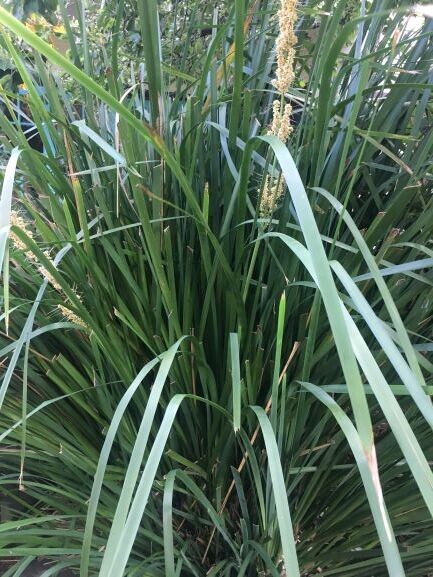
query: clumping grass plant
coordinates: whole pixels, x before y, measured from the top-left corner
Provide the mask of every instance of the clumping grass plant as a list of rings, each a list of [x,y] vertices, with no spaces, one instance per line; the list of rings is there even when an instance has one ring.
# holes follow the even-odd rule
[[[432,313],[433,305],[432,87],[433,25],[426,7],[418,6],[416,19],[409,2],[394,0],[233,1],[206,12],[209,22],[197,21],[204,8],[193,0],[163,6],[167,27],[160,26],[157,0],[105,2],[99,20],[107,25],[105,43],[89,40],[86,10],[77,2],[78,27],[73,28],[62,0],[59,5],[70,49],[65,56],[0,7],[1,39],[27,90],[20,98],[2,87],[1,143],[8,160],[1,169],[0,256],[2,274],[0,419],[1,459],[0,567],[5,577],[21,576],[37,558],[46,562],[43,576],[54,576],[66,568],[81,577],[223,577],[283,576],[426,577],[433,575]],[[128,67],[118,61],[124,23],[133,9],[140,32],[139,58]],[[25,105],[45,148],[37,151],[19,121],[17,104]],[[191,41],[200,26],[210,31],[191,66]]]

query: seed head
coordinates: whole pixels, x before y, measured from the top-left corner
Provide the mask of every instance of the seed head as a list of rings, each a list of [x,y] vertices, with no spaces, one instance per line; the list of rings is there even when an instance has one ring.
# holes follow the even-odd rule
[[[294,72],[293,68],[295,52],[296,37],[294,27],[297,18],[296,9],[297,0],[281,0],[280,8],[277,14],[279,26],[279,33],[276,42],[276,49],[277,61],[276,78],[273,83],[279,92],[283,95],[288,90],[294,79]]]
[[[32,231],[27,228],[27,224],[25,220],[21,217],[17,211],[12,210],[10,216],[10,223],[11,227],[16,227],[23,231],[28,237],[32,239],[33,235]],[[23,241],[19,238],[17,234],[10,229],[9,236],[15,248],[25,253],[26,258],[31,261],[35,261],[35,257],[31,251],[29,251],[27,247]]]
[[[277,136],[281,141],[285,143],[288,139],[290,135],[293,131],[293,128],[290,123],[290,117],[292,110],[290,103],[284,102],[282,111],[280,110],[281,106],[279,100],[274,100],[273,105],[273,114],[271,126],[269,127],[268,134]]]
[[[65,306],[60,304],[57,304],[58,308],[61,312],[61,313],[66,319],[82,328],[87,328],[87,326],[83,320],[79,317],[75,313]]]
[[[262,218],[271,218],[272,215],[278,202],[283,195],[284,191],[285,183],[282,176],[272,177],[268,174],[266,176],[259,207],[259,216]]]

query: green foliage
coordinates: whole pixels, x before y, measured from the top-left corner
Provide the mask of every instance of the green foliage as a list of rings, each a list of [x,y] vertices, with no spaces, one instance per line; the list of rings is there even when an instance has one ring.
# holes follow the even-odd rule
[[[180,35],[166,33],[163,23],[175,19],[166,6],[150,0],[137,11],[140,46],[127,77],[118,55],[116,35],[127,19],[127,3],[107,4],[102,18],[112,10],[112,35],[96,55],[83,10],[79,16],[80,37],[64,23],[71,47],[66,58],[0,8],[6,48],[29,91],[26,102],[46,148],[44,155],[32,149],[19,125],[0,117],[4,148],[10,159],[3,175],[0,211],[0,252],[3,293],[0,342],[3,373],[0,388],[2,518],[0,552],[6,575],[19,575],[36,556],[53,561],[49,574],[68,566],[82,577],[169,576],[343,575],[347,577],[427,576],[431,570],[433,490],[431,428],[433,423],[432,246],[431,160],[432,156],[431,98],[432,21],[412,29],[406,4],[380,0],[365,4],[329,0],[299,5],[296,81],[289,95],[294,130],[287,147],[266,132],[272,115],[276,4],[240,1],[213,12],[197,3],[178,3],[186,11]],[[278,172],[285,181],[285,193],[270,220],[257,217],[266,175]],[[212,18],[212,31],[199,58],[191,41],[202,18]],[[26,43],[34,56],[19,53],[10,37]],[[5,89],[0,95],[13,116],[15,102]],[[168,58],[167,37],[173,41],[173,59]],[[234,37],[243,37],[242,50],[233,46]]]

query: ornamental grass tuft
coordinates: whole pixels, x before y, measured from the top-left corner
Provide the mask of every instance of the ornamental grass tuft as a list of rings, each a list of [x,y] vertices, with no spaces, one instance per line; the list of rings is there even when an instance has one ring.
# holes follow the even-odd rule
[[[270,576],[425,577],[432,574],[433,522],[433,405],[433,295],[432,96],[433,23],[427,11],[414,18],[411,3],[391,0],[247,1],[208,3],[107,0],[100,6],[77,3],[74,13],[60,0],[58,22],[34,28],[0,7],[1,49],[24,88],[18,95],[7,76],[1,81],[0,261],[1,267],[0,368],[0,574],[13,577],[43,565],[45,577],[70,573],[82,577],[243,577]]]

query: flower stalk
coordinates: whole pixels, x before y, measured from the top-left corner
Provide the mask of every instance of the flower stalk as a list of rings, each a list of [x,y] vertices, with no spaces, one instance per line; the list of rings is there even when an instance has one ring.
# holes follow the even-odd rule
[[[277,65],[274,79],[272,83],[280,94],[280,98],[273,101],[272,108],[272,120],[267,134],[277,136],[283,143],[287,142],[293,130],[290,121],[292,110],[291,104],[285,100],[285,95],[292,84],[294,79],[294,63],[296,39],[295,24],[297,18],[296,9],[297,0],[281,0],[280,7],[277,14],[279,28],[279,32],[276,42],[276,57]],[[261,218],[270,218],[284,192],[284,182],[279,174],[273,177],[267,175],[265,181],[259,207],[259,214]]]

